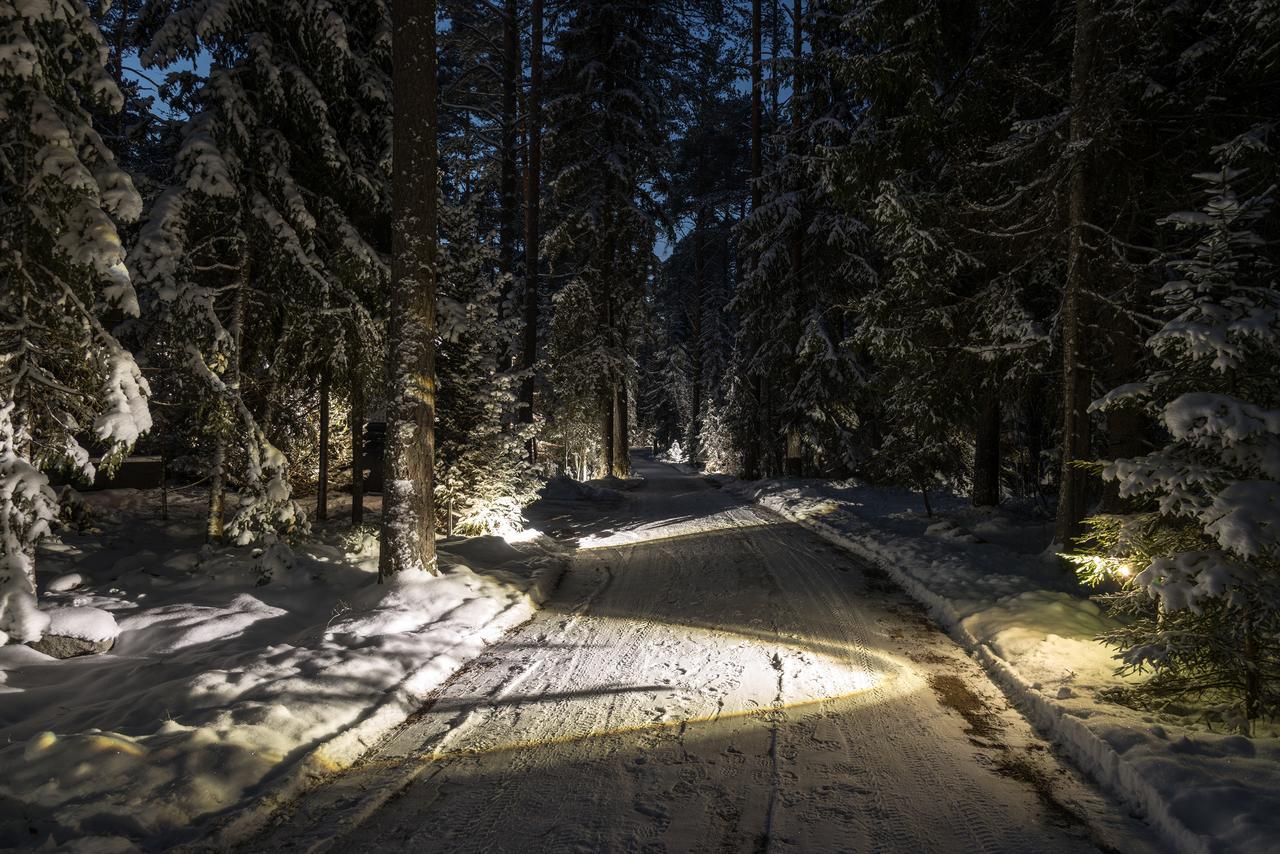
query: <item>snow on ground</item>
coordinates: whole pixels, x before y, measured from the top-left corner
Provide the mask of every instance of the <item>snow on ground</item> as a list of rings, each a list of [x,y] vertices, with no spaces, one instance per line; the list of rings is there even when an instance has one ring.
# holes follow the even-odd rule
[[[46,547],[39,563],[42,604],[53,616],[53,631],[93,641],[116,640],[111,652],[59,661],[23,645],[0,649],[0,848],[73,843],[98,850],[118,844],[168,845],[182,842],[233,815],[240,824],[307,785],[316,776],[348,765],[378,738],[403,721],[433,689],[507,630],[527,619],[549,591],[563,561],[545,537],[518,549],[495,537],[443,541],[441,577],[405,577],[383,587],[376,584],[376,539],[349,536],[346,521],[330,523],[315,543],[302,545],[269,584],[259,585],[259,559],[246,549],[201,547],[203,495],[179,493],[171,499],[172,522],[160,522],[155,494],[121,490],[86,495],[96,530]]]
[[[243,847],[256,851],[556,851],[983,852],[995,854],[1119,851],[1131,854],[1155,853],[1150,830],[1068,770],[973,660],[875,569],[754,504],[639,456],[632,462],[643,479],[610,504],[552,506],[549,529],[570,534],[581,546],[558,589],[533,618],[490,647],[354,768],[306,794]]]
[[[1160,713],[1137,711],[1098,698],[1099,691],[1122,683],[1114,673],[1113,651],[1093,639],[1108,627],[1108,618],[1045,551],[1051,535],[1050,523],[1034,514],[973,509],[954,496],[934,497],[935,518],[926,517],[919,494],[844,482],[785,480],[742,482],[718,476],[714,479],[788,518],[798,521],[883,568],[980,659],[1041,729],[1049,733],[1084,769],[1148,817],[1181,852],[1280,852],[1280,741],[1273,726],[1246,739],[1198,709],[1170,709]]]

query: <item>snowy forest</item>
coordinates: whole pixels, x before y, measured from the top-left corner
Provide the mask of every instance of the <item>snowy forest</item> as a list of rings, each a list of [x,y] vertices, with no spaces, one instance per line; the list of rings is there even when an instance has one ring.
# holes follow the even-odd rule
[[[269,771],[259,767],[146,827],[50,817],[109,796],[67,781],[78,756],[59,723],[29,723],[62,700],[70,669],[25,682],[21,673],[75,655],[79,673],[129,651],[124,568],[96,579],[86,567],[148,549],[147,591],[195,574],[284,613],[314,599],[326,644],[374,631],[325,629],[364,607],[424,613],[414,632],[455,612],[405,577],[457,579],[458,553],[477,569],[464,583],[490,591],[476,544],[557,539],[541,510],[559,499],[630,508],[662,463],[720,491],[776,489],[804,524],[894,496],[894,521],[953,550],[989,548],[1005,518],[1036,532],[1017,560],[1041,587],[1089,614],[1078,641],[1104,651],[1095,702],[1119,714],[1155,714],[1272,746],[1247,753],[1280,777],[1280,2],[1261,0],[0,0],[0,706],[37,683],[46,692],[1,717],[15,766],[62,749],[60,796],[38,788],[46,769],[2,793],[27,811],[0,824],[0,841],[169,834],[238,803]],[[1266,833],[1217,849],[1182,844],[1221,832],[1161,807],[1156,782],[1132,809],[1185,850],[1268,850]],[[350,715],[302,730],[281,756],[344,727],[362,703],[344,695]],[[169,745],[174,732],[129,719],[92,726]],[[329,561],[364,567],[347,586],[316,594]],[[119,545],[137,521],[172,534]],[[170,607],[215,607],[209,591]]]

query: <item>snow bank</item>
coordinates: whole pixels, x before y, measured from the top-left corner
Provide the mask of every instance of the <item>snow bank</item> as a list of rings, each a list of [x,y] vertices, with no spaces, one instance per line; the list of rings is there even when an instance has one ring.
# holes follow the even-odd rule
[[[1280,834],[1280,738],[1221,735],[1196,722],[1196,709],[1150,715],[1099,699],[1098,691],[1123,683],[1114,673],[1113,652],[1093,639],[1108,627],[1108,618],[1079,590],[1073,579],[1042,554],[1049,535],[1045,523],[967,508],[953,496],[935,498],[941,519],[924,517],[918,494],[857,484],[786,480],[746,483],[721,478],[723,485],[814,531],[884,570],[929,610],[933,617],[976,656],[1037,727],[1049,735],[1077,764],[1154,825],[1179,852],[1275,852]]]
[[[199,498],[190,505],[175,507],[173,524],[148,520],[129,502],[120,502],[104,536],[67,539],[41,557],[41,570],[51,581],[73,567],[83,577],[75,589],[58,591],[41,582],[53,630],[91,639],[117,638],[111,653],[58,661],[24,646],[0,647],[0,848],[46,844],[104,847],[129,843],[166,847],[203,839],[224,848],[260,826],[277,807],[323,776],[345,767],[421,705],[425,697],[484,647],[527,618],[550,591],[564,562],[546,539],[516,549],[493,537],[452,542],[441,548],[441,576],[406,575],[386,585],[376,585],[376,554],[323,542],[295,547],[292,566],[260,586],[258,562],[249,550],[200,548]]]

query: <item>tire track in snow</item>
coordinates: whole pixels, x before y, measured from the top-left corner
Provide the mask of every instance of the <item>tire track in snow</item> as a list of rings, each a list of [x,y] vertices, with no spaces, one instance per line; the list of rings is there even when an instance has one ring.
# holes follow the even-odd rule
[[[1001,713],[1003,745],[979,748],[926,685],[929,672],[957,673],[981,697],[999,695],[945,637],[903,609],[901,595],[870,582],[859,566],[798,526],[656,464],[639,462],[646,484],[598,524],[585,517],[578,529],[596,529],[595,550],[582,552],[548,606],[458,675],[413,722],[371,753],[362,768],[317,791],[256,848],[284,847],[305,838],[336,849],[442,851],[616,850],[1090,851],[1088,834],[1056,824],[1030,786],[995,771],[997,758],[1036,746],[1056,765],[1022,720]],[[1107,806],[1096,797],[1088,809],[1099,816]]]

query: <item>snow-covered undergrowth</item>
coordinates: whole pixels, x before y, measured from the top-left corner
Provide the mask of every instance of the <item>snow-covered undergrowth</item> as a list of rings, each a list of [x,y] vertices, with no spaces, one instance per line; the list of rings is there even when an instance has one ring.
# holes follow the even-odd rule
[[[976,511],[955,498],[935,498],[935,518],[926,518],[918,494],[845,482],[779,480],[749,483],[723,479],[726,487],[818,532],[885,570],[981,661],[1030,718],[1084,769],[1161,831],[1172,846],[1183,852],[1275,852],[1280,838],[1280,739],[1273,724],[1249,739],[1205,709],[1168,709],[1158,713],[1135,710],[1101,699],[1098,693],[1122,683],[1114,673],[1113,651],[1093,639],[1109,626],[1109,619],[1045,551],[1051,527],[1028,514]]]
[[[376,585],[376,541],[343,538],[344,522],[281,561],[278,548],[264,557],[242,549],[200,547],[200,496],[178,496],[170,524],[158,521],[156,496],[122,489],[87,497],[101,533],[66,537],[39,558],[42,604],[71,629],[93,641],[117,633],[111,652],[59,661],[20,644],[0,649],[0,848],[71,842],[99,849],[121,844],[171,845],[217,832],[229,842],[320,775],[345,767],[422,704],[422,699],[488,644],[525,619],[548,593],[563,562],[544,538],[517,548],[494,536],[442,542],[442,573]],[[270,584],[258,584],[267,557],[275,570]]]

